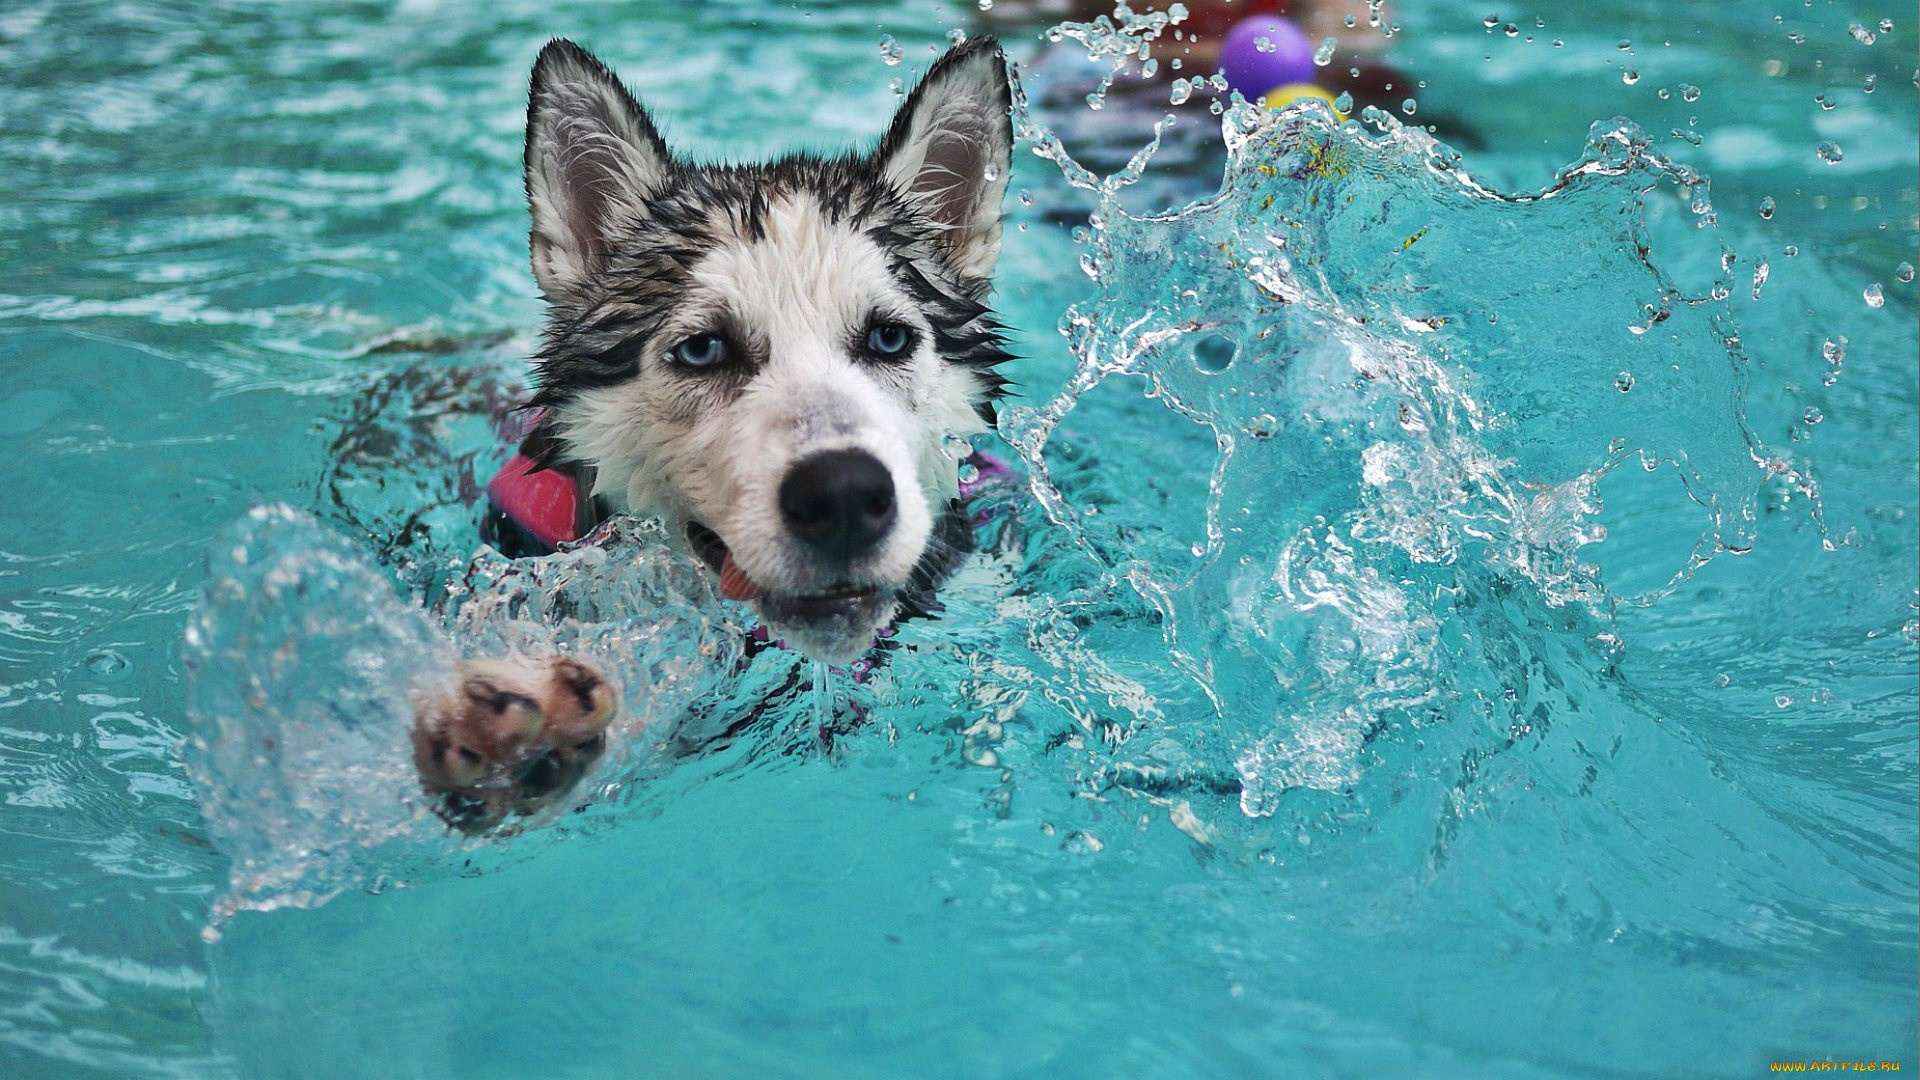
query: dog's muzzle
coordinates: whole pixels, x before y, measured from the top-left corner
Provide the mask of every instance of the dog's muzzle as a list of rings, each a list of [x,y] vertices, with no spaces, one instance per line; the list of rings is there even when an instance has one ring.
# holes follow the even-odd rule
[[[778,503],[785,527],[793,536],[827,562],[846,565],[870,553],[888,537],[898,516],[894,485],[889,471],[875,456],[861,449],[842,449],[813,454],[796,463],[779,486]]]
[[[776,506],[788,565],[801,565],[797,579],[762,582],[751,576],[719,533],[695,519],[685,522],[685,534],[694,553],[716,572],[724,599],[754,604],[771,630],[785,643],[826,662],[845,663],[869,645],[874,632],[893,616],[904,581],[875,571],[874,564],[886,558],[890,542],[899,540],[901,507],[892,474],[878,457],[867,450],[847,448],[812,453],[794,462],[776,486]]]

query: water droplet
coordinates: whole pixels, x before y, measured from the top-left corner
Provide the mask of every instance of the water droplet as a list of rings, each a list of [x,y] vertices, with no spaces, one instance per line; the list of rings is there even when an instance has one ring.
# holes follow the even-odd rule
[[[1796,45],[1803,44],[1806,40],[1805,35],[1796,31],[1797,32],[1789,32],[1787,36],[1789,41]]]
[[[1897,265],[1895,272],[1896,280],[1904,284],[1913,282],[1915,278],[1915,269],[1912,264],[1904,261]]]
[[[1190,99],[1192,91],[1192,84],[1184,79],[1174,79],[1171,84],[1169,99],[1172,105],[1184,105]]]
[[[1402,103],[1402,109],[1405,114],[1411,116],[1416,112],[1417,106],[1416,100],[1412,98],[1407,98]]]
[[[1896,26],[1891,18],[1883,18],[1878,25],[1878,27],[1881,33],[1892,33]]]
[[[1483,21],[1485,28],[1490,31],[1500,24],[1500,18],[1497,13],[1488,15]]]
[[[1818,424],[1825,418],[1822,410],[1817,407],[1808,407],[1803,414],[1803,421],[1809,426]]]
[[[1715,682],[1717,686],[1721,688],[1725,688],[1731,685],[1732,679],[1727,673],[1721,673],[1716,676]]]
[[[967,39],[967,35],[964,29],[956,27],[947,31],[946,38],[950,45],[956,46],[964,43]]]
[[[1776,208],[1776,204],[1775,199],[1771,196],[1766,196],[1761,201],[1759,207],[1759,214],[1763,219],[1770,220],[1774,215]]]
[[[1800,252],[1797,245],[1788,245],[1782,250],[1785,256],[1790,258],[1798,256]]]
[[[1831,386],[1836,383],[1842,370],[1846,351],[1847,339],[1843,334],[1833,338],[1829,338],[1824,341],[1821,350],[1822,355],[1828,366],[1828,371],[1822,378],[1823,385]]]
[[[1623,393],[1630,392],[1636,382],[1631,372],[1623,371],[1616,376],[1614,383],[1617,390]]]
[[[1337,46],[1337,39],[1333,37],[1327,37],[1320,44],[1313,56],[1313,62],[1318,66],[1324,67],[1330,63]]]
[[[1272,40],[1265,36],[1259,36],[1255,38],[1254,45],[1256,52],[1264,54],[1270,54],[1276,52],[1276,46]]]
[[[1816,152],[1820,159],[1830,165],[1839,164],[1843,158],[1843,152],[1840,146],[1832,141],[1824,141],[1819,144]]]
[[[1756,301],[1760,299],[1761,291],[1769,276],[1770,270],[1769,265],[1765,259],[1760,259],[1756,264],[1753,274],[1752,289],[1752,299]]]
[[[128,659],[118,652],[108,649],[94,650],[86,656],[83,662],[88,671],[98,678],[115,681],[125,677],[131,672],[132,664]]]
[[[1656,91],[1657,98],[1662,101],[1669,100],[1671,96],[1669,89],[1663,87]]]
[[[991,11],[993,6],[994,0],[978,0],[977,5],[978,9],[983,12]]]
[[[1870,308],[1880,309],[1884,304],[1884,291],[1880,282],[1872,282],[1863,291],[1863,299]]]
[[[1831,111],[1837,104],[1831,97],[1824,93],[1816,95],[1814,101],[1824,111]]]
[[[1636,70],[1630,69],[1625,69],[1622,74],[1622,82],[1627,85],[1636,85],[1640,78],[1639,74]]]
[[[1877,74],[1870,73],[1865,76],[1862,86],[1862,92],[1866,94],[1872,94],[1875,90],[1877,83]]]
[[[1701,97],[1701,89],[1696,85],[1686,83],[1682,83],[1679,87],[1681,94],[1683,100],[1687,102],[1695,102]]]
[[[1354,101],[1350,92],[1342,91],[1335,100],[1334,105],[1336,112],[1342,115],[1350,115],[1354,109]]]
[[[1877,38],[1873,31],[1857,21],[1848,25],[1848,33],[1858,42],[1864,45],[1873,45]]]
[[[1622,51],[1631,51],[1632,47],[1631,41],[1623,39],[1618,43],[1617,48]]]
[[[894,36],[888,34],[881,37],[879,41],[879,49],[883,62],[890,67],[899,64],[903,58],[903,50]]]

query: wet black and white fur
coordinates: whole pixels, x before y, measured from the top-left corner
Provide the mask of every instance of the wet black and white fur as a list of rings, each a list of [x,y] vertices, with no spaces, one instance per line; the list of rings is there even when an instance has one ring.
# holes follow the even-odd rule
[[[948,558],[942,520],[953,512],[958,466],[947,437],[982,430],[1002,385],[1003,337],[987,303],[1011,158],[1010,92],[1002,51],[988,38],[948,50],[903,104],[874,153],[831,157],[797,155],[757,165],[696,165],[671,154],[646,113],[602,62],[571,42],[556,39],[541,52],[533,72],[525,158],[533,270],[551,313],[536,372],[549,463],[578,469],[611,511],[658,517],[721,577],[726,595],[752,602],[774,636],[820,660],[845,663],[865,650],[927,568]]]

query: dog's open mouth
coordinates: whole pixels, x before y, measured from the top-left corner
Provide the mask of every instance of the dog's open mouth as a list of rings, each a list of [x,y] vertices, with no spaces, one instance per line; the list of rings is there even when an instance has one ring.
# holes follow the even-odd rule
[[[725,542],[716,532],[696,520],[686,524],[686,535],[693,552],[719,576],[722,596],[731,601],[756,603],[765,617],[775,623],[796,621],[815,622],[837,619],[855,620],[872,613],[890,597],[888,591],[875,586],[844,582],[806,593],[787,593],[770,590],[753,579],[739,566]]]

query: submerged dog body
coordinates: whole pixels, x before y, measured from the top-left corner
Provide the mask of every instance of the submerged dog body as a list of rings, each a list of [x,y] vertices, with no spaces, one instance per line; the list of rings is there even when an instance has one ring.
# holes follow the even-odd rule
[[[614,512],[657,517],[718,575],[723,596],[753,605],[773,637],[820,660],[842,664],[859,656],[904,607],[914,610],[971,543],[957,482],[967,434],[984,429],[1003,385],[1004,338],[987,303],[1011,158],[1010,86],[999,46],[985,38],[948,50],[899,109],[875,152],[834,157],[795,155],[762,165],[698,165],[672,156],[646,113],[601,61],[567,40],[551,41],[533,67],[525,157],[533,271],[551,312],[536,366],[538,423],[522,449],[534,468],[564,476],[577,532]],[[419,714],[417,744],[460,750],[467,788],[506,787],[487,808],[518,806],[514,765],[470,753],[511,743],[516,761],[545,760],[526,735],[490,740],[494,726],[580,738],[579,724],[542,725],[524,713],[542,694],[512,692],[512,708],[500,708],[504,667],[470,666],[462,696]],[[438,780],[430,753],[421,768],[428,791],[473,797]]]

